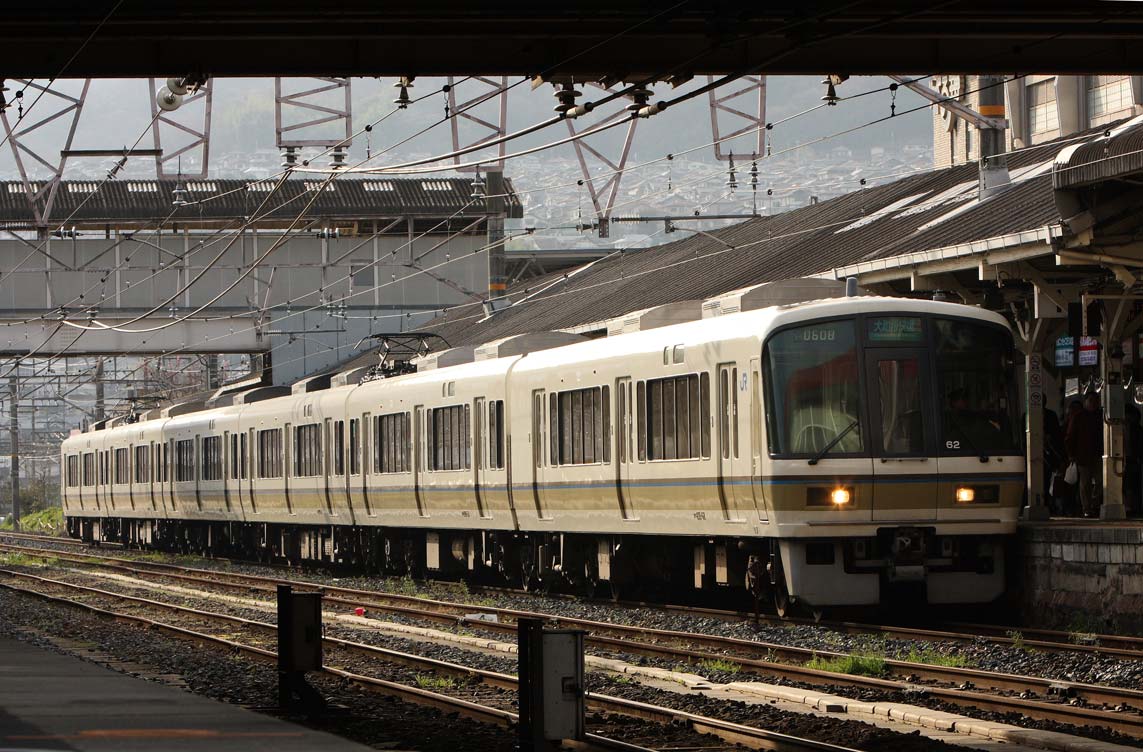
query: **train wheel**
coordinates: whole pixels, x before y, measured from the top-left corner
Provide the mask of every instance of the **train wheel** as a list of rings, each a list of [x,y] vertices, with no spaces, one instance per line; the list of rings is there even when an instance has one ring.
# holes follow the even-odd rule
[[[775,611],[778,617],[784,619],[792,617],[793,607],[786,589],[784,582],[779,581],[774,587],[774,601]]]

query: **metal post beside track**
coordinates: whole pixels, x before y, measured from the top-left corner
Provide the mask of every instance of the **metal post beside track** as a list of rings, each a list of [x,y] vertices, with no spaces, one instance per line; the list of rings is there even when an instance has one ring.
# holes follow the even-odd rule
[[[326,707],[324,699],[305,679],[305,672],[322,670],[322,596],[320,592],[294,593],[290,585],[277,585],[279,707],[290,712],[311,713],[322,713]]]
[[[585,632],[581,630],[545,630],[542,619],[520,618],[517,622],[518,646],[518,681],[519,701],[518,749],[522,752],[537,752],[558,749],[562,739],[584,740],[585,686],[583,644]]]

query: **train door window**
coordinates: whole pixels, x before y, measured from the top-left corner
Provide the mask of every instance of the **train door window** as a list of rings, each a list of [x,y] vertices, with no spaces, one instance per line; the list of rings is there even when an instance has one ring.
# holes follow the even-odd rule
[[[728,459],[730,455],[730,440],[729,409],[728,405],[730,385],[729,380],[729,370],[725,369],[720,369],[719,392],[719,414],[721,453],[723,459]]]
[[[359,429],[360,419],[353,418],[349,422],[349,470],[351,475],[356,475],[360,474],[360,427]]]
[[[333,475],[341,476],[345,474],[345,433],[344,420],[333,421],[332,453],[333,451]]]
[[[240,463],[239,444],[239,434],[233,432],[229,437],[229,478],[235,480],[240,477],[239,467]]]
[[[134,482],[138,484],[145,484],[149,483],[151,479],[150,474],[149,451],[149,446],[145,445],[141,445],[134,448]]]
[[[711,443],[710,388],[710,378],[709,373],[705,372],[700,375],[700,390],[699,401],[700,407],[701,449],[702,457],[707,458],[711,457]]]
[[[244,431],[239,437],[239,477],[246,480],[248,476],[248,467],[247,462],[248,454],[247,435]]]
[[[548,413],[548,433],[550,445],[549,444],[548,464],[554,466],[559,464],[560,450],[560,439],[558,427],[558,416],[559,412],[558,401],[559,398],[557,393],[553,393],[549,395]]]
[[[637,384],[637,395],[636,402],[637,416],[638,458],[641,462],[646,460],[647,456],[646,440],[647,436],[646,403],[646,383],[641,381]]]
[[[925,450],[924,413],[922,399],[923,389],[920,362],[916,357],[883,358],[876,361],[877,394],[880,406],[880,452],[885,455],[920,454]]]
[[[505,468],[504,443],[504,400],[493,400],[488,403],[489,412],[488,419],[488,441],[489,445],[488,458],[488,468],[493,469],[501,469]]]
[[[82,481],[83,485],[89,487],[95,485],[95,460],[94,453],[84,453],[82,460]]]
[[[611,461],[611,439],[610,386],[604,385],[601,390],[600,396],[603,404],[598,414],[602,416],[602,429],[596,434],[596,458],[602,457],[604,464]]]
[[[312,477],[321,474],[320,424],[316,423],[297,425],[294,429],[293,444],[294,442],[293,453],[294,460],[293,477]]]
[[[129,450],[126,448],[116,448],[114,456],[114,483],[119,484],[126,484],[130,482]]]
[[[533,461],[534,467],[538,468],[542,466],[544,440],[541,434],[541,429],[544,423],[542,411],[543,409],[543,392],[538,390],[533,393],[532,416],[532,439]]]
[[[175,482],[193,481],[195,479],[194,444],[194,439],[176,440],[174,445]]]
[[[618,458],[621,463],[626,463],[628,458],[626,452],[627,442],[626,419],[627,400],[625,384],[621,382],[619,386],[617,398],[617,405],[619,429],[617,432],[617,448]]]
[[[738,367],[733,367],[730,387],[731,397],[731,410],[730,417],[732,437],[732,443],[733,454],[735,458],[739,458],[739,384]]]
[[[282,477],[282,429],[275,428],[258,431],[258,478],[275,478]]]

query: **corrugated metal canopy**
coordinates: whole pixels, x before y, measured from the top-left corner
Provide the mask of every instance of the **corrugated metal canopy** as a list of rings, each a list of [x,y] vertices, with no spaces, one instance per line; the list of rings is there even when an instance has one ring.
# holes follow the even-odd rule
[[[1143,128],[1137,127],[1137,121],[1143,122],[1142,117],[1133,120],[1119,128],[1107,128],[1103,137],[1084,142],[1062,150],[1053,169],[1053,186],[1058,189],[1075,188],[1143,172]]]
[[[299,214],[315,194],[317,199],[306,215],[314,219],[356,220],[393,217],[479,217],[489,213],[484,201],[473,202],[470,178],[425,177],[421,178],[339,176],[316,193],[324,181],[323,177],[286,180],[275,192],[276,179],[256,180],[218,179],[192,180],[163,179],[98,181],[62,181],[57,190],[51,214],[57,222],[69,217],[68,224],[91,225],[163,220],[172,212],[175,186],[182,182],[189,204],[178,209],[170,221],[178,225],[246,218],[257,210],[266,223],[289,221]],[[18,181],[0,181],[0,222],[10,226],[32,222],[25,185]],[[510,181],[505,180],[508,216],[518,216],[522,209]],[[33,191],[43,189],[44,181],[32,181]]]
[[[1060,219],[1053,197],[1051,166],[1063,143],[1051,142],[1014,152],[1007,157],[1013,184],[984,200],[979,195],[976,162],[920,173],[786,213],[749,220],[705,235],[691,234],[674,242],[649,248],[620,251],[569,272],[552,274],[512,288],[507,297],[513,303],[488,318],[479,303],[454,306],[424,328],[444,336],[453,346],[484,342],[524,332],[581,327],[641,309],[687,299],[708,298],[754,284],[817,275],[860,262],[961,245],[1058,224]]]

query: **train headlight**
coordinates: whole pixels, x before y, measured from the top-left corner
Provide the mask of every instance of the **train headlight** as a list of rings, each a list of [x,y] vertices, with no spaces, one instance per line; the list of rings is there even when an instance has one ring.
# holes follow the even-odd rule
[[[835,506],[840,507],[849,504],[851,501],[851,492],[846,488],[840,487],[833,490],[830,495],[830,500]]]
[[[968,487],[958,487],[955,492],[955,496],[957,503],[974,503],[976,496],[975,489]]]

